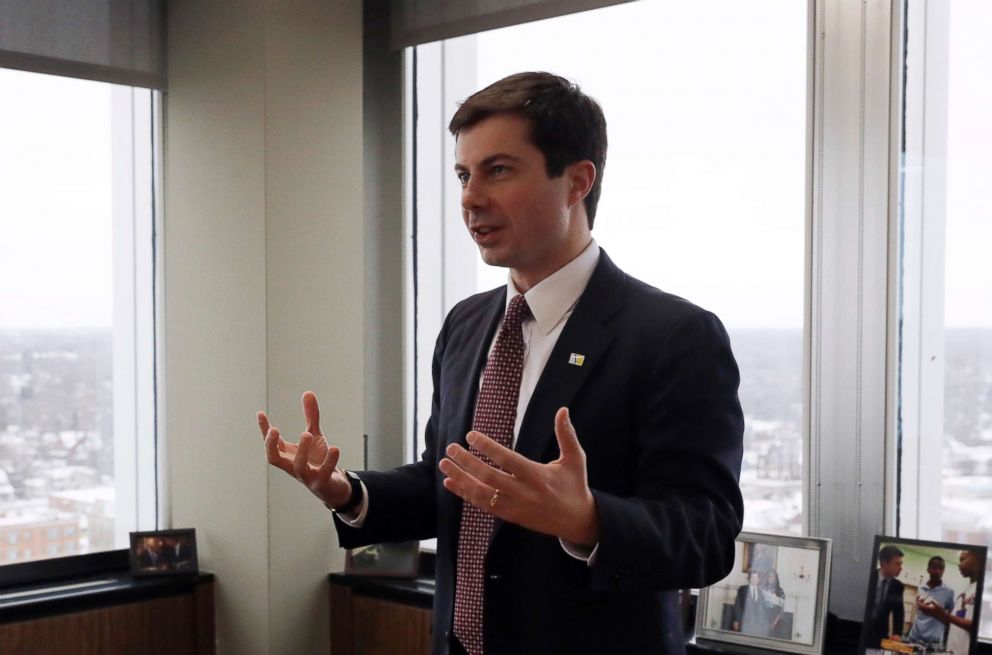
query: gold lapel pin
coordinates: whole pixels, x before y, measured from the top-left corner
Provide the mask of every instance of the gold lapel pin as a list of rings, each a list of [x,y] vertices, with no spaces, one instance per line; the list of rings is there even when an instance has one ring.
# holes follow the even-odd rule
[[[569,359],[569,364],[581,367],[584,363],[585,359],[585,355],[573,353],[571,353]]]

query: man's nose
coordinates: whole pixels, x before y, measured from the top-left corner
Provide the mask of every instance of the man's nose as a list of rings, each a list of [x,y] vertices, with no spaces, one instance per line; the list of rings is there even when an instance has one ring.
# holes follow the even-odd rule
[[[461,202],[463,209],[470,211],[478,210],[486,205],[487,197],[483,184],[477,181],[470,179],[462,189]]]

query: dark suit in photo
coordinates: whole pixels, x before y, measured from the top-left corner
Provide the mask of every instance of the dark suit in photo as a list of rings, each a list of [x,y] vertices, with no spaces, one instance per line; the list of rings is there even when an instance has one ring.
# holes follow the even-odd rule
[[[739,625],[739,631],[744,634],[759,636],[770,636],[771,626],[772,615],[762,598],[762,589],[748,585],[743,585],[738,588],[734,605],[734,622]]]
[[[885,639],[892,635],[902,635],[904,620],[904,584],[895,578],[882,578],[877,583],[875,593],[875,599],[866,629],[866,648],[878,648],[882,639]]]

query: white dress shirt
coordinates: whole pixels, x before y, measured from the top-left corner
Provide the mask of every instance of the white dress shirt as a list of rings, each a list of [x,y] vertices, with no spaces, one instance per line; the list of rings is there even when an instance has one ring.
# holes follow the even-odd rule
[[[513,447],[516,448],[520,427],[528,405],[546,364],[568,319],[585,289],[599,261],[600,247],[592,240],[581,253],[560,269],[527,291],[524,295],[533,317],[523,322],[522,329],[525,352],[513,436]],[[363,502],[352,514],[339,516],[345,523],[353,527],[362,527],[371,502],[363,482]],[[591,564],[597,548],[590,550],[561,540],[562,547],[570,555]],[[520,293],[508,274],[506,306]],[[495,334],[488,350],[491,355],[496,339]],[[481,388],[482,374],[478,382]]]

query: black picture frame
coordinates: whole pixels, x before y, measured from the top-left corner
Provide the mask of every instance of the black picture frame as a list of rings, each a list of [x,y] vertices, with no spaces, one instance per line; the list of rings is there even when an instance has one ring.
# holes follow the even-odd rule
[[[944,652],[955,644],[954,655],[966,655],[962,652],[963,638],[967,636],[967,655],[977,653],[977,642],[980,626],[982,596],[988,547],[983,545],[901,538],[876,535],[870,556],[864,618],[858,648],[858,655],[878,655],[884,650],[920,652],[924,642],[930,644],[929,652]],[[967,607],[972,607],[970,632],[959,633],[943,620],[926,621],[927,613],[920,610],[921,604],[943,609],[946,613],[957,614],[960,602],[962,611],[967,615]],[[954,604],[951,610],[947,611],[948,592],[929,588],[929,565],[933,557],[943,557],[944,567],[940,582],[949,590]],[[900,559],[899,572],[894,575],[881,575],[881,550],[891,545],[902,555],[895,555],[895,551],[888,551],[890,571],[895,569],[894,556]],[[978,563],[968,563],[967,568],[978,577],[971,580],[962,567],[961,555],[967,551]],[[943,624],[943,641],[939,647],[935,641],[938,622]],[[880,577],[898,581],[884,583],[880,587]],[[901,626],[896,630],[901,615]],[[892,640],[893,634],[900,639]]]
[[[700,590],[696,616],[696,637],[698,642],[721,642],[773,651],[816,655],[823,652],[828,592],[830,579],[831,540],[821,538],[806,538],[745,532],[737,537],[734,566],[730,574],[720,582]],[[754,599],[748,599],[749,581],[753,574],[759,577]]]
[[[190,575],[198,573],[198,561],[195,528],[134,532],[130,533],[129,563],[132,576],[137,577]]]

